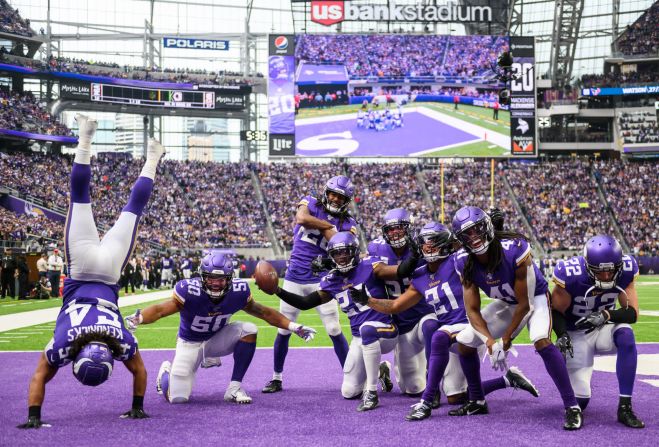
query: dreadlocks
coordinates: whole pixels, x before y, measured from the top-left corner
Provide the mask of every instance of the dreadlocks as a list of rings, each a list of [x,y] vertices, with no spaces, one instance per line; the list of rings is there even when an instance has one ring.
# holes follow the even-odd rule
[[[501,239],[522,239],[528,241],[528,237],[521,233],[510,231],[494,231],[494,238],[491,242],[487,250],[487,254],[488,258],[486,268],[486,273],[494,273],[502,262],[503,258],[503,248],[501,244]],[[475,266],[478,261],[475,254],[469,253],[464,269],[463,283],[468,286],[471,285]]]

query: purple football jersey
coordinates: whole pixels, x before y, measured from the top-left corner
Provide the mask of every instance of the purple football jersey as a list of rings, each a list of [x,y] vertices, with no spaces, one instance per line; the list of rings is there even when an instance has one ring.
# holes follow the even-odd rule
[[[393,316],[395,322],[398,327],[400,336],[412,330],[425,315],[434,312],[434,308],[422,300],[414,306],[407,310]],[[409,247],[406,247],[400,258],[393,249],[381,236],[368,244],[368,254],[387,265],[397,265],[411,255]],[[385,283],[389,297],[395,298],[401,295],[407,288],[410,282],[407,277],[402,280],[386,280]],[[425,265],[425,260],[420,263]]]
[[[424,296],[425,302],[432,309],[436,315],[440,325],[450,325],[468,322],[464,305],[463,296],[463,290],[460,278],[456,270],[455,263],[457,256],[455,253],[440,263],[437,271],[433,273],[429,271],[426,265],[417,268],[412,276],[412,286]]]
[[[311,268],[311,262],[319,255],[326,256],[327,241],[318,229],[308,229],[298,224],[294,227],[294,236],[293,247],[285,277],[286,279],[299,284],[304,284],[319,283],[318,277],[313,275]],[[343,220],[329,214],[318,200],[311,196],[306,196],[299,202],[298,206],[305,205],[308,207],[310,215],[316,218],[327,221],[333,224],[339,232],[344,231],[349,231],[356,235],[357,231],[357,222],[351,217]]]
[[[364,258],[356,267],[345,275],[335,270],[323,277],[320,283],[320,289],[330,295],[337,300],[341,309],[349,317],[352,335],[360,337],[359,329],[362,324],[369,321],[375,321],[393,325],[392,316],[378,312],[365,305],[361,305],[352,301],[349,292],[350,288],[361,289],[365,286],[368,296],[383,298],[387,296],[383,282],[376,278],[373,272],[373,258]]]
[[[179,281],[175,287],[175,297],[183,306],[180,312],[180,322],[178,336],[186,341],[195,342],[202,342],[208,340],[228,323],[232,315],[243,309],[251,298],[251,294],[248,284],[244,280],[234,279],[232,283],[232,287],[218,304],[213,303],[206,292],[202,288],[201,278],[193,278]]]
[[[615,309],[618,297],[621,293],[619,289],[605,290],[595,289],[593,281],[587,273],[585,260],[582,255],[565,260],[559,261],[554,269],[553,280],[557,286],[564,288],[571,295],[571,303],[565,314],[569,330],[575,330],[574,324],[579,319],[588,315],[593,312],[605,309]],[[624,290],[628,285],[632,283],[639,273],[637,262],[633,257],[626,255],[623,258],[623,269],[617,281],[617,286]]]
[[[163,270],[168,269],[172,269],[174,265],[174,262],[172,258],[170,257],[163,257],[162,260],[162,268]]]
[[[487,273],[485,265],[475,262],[473,273],[473,281],[489,298],[502,300],[510,304],[517,304],[514,288],[516,270],[531,254],[531,247],[525,239],[502,239],[501,243],[503,250],[503,259],[496,271],[492,273]],[[548,292],[548,285],[542,273],[535,263],[532,263],[535,273],[535,284],[534,297]],[[461,278],[469,254],[462,248],[457,254],[456,261],[456,269]]]
[[[46,347],[45,352],[47,360],[52,366],[59,367],[66,365],[73,360],[69,355],[70,348],[74,340],[80,336],[92,332],[100,332],[108,334],[118,340],[123,352],[114,359],[124,361],[132,358],[137,351],[137,341],[133,334],[125,328],[123,319],[117,305],[116,291],[114,287],[99,283],[86,282],[67,279],[65,283],[65,291],[68,284],[68,294],[64,299],[64,303],[57,317],[53,337]]]

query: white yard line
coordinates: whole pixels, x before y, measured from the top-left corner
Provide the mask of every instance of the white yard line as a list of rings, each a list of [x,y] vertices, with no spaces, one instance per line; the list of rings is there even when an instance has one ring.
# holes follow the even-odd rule
[[[659,311],[645,310],[641,310],[639,315],[646,316],[659,317]]]
[[[421,107],[418,107],[415,111],[436,120],[449,125],[464,132],[472,134],[480,139],[484,139],[485,134],[487,133],[487,141],[503,148],[510,148],[510,136],[503,135],[498,132],[470,123],[441,112]]]
[[[42,309],[0,316],[0,332],[4,332],[27,327],[53,322],[57,319],[60,307]],[[169,290],[163,290],[134,296],[123,297],[119,298],[119,307],[121,308],[163,299],[171,297],[173,291]]]

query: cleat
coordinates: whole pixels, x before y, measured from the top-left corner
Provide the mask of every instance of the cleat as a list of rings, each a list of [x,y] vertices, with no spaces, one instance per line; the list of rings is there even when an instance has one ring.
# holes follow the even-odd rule
[[[630,404],[624,404],[618,406],[617,417],[618,421],[628,427],[633,428],[644,428],[645,426],[644,422],[639,419],[634,413]]]
[[[266,384],[266,386],[262,389],[262,393],[272,393],[281,392],[283,389],[281,380],[274,379],[270,381]]]
[[[563,428],[566,430],[577,430],[581,428],[583,424],[583,414],[580,408],[569,407],[571,408],[566,408],[565,413],[565,422]]]
[[[224,399],[225,401],[240,404],[252,404],[252,398],[240,387],[237,388],[229,389],[225,392]]]
[[[391,392],[393,388],[393,384],[390,377],[391,365],[389,361],[382,361],[379,366],[379,378],[378,378],[381,388],[385,392]]]
[[[79,128],[79,137],[83,139],[87,140],[91,142],[98,126],[98,121],[87,116],[82,114],[75,114],[75,120],[78,124]]]
[[[418,421],[429,418],[431,415],[432,408],[431,407],[431,403],[426,401],[422,399],[421,401],[411,406],[412,410],[404,417],[408,421]]]
[[[379,401],[378,396],[376,391],[364,391],[362,395],[362,401],[356,410],[360,412],[368,411],[372,410],[379,406]]]
[[[146,158],[149,159],[159,160],[166,152],[165,148],[161,144],[160,142],[152,138],[150,138],[148,142],[147,149],[147,153]]]
[[[505,377],[509,382],[511,387],[515,389],[520,389],[526,391],[535,397],[539,397],[539,393],[537,389],[532,383],[519,369],[520,368],[512,367],[506,372]]]
[[[441,394],[439,390],[437,390],[434,395],[433,399],[430,405],[432,409],[436,409],[440,408],[440,402]]]
[[[454,410],[450,410],[448,413],[449,416],[466,416],[488,414],[489,410],[487,403],[480,404],[476,401],[469,401],[459,408]]]
[[[162,395],[163,395],[162,382],[163,384],[163,377],[165,373],[169,374],[171,371],[171,362],[169,361],[164,361],[160,366],[156,381],[156,388],[157,394]]]

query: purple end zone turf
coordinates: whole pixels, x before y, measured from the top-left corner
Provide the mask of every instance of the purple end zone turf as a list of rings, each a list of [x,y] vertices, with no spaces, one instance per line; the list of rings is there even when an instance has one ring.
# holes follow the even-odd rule
[[[544,370],[542,361],[531,347],[519,347],[520,357],[511,360],[537,385],[541,395],[536,399],[524,392],[507,389],[488,395],[491,415],[460,418],[448,417],[445,399],[429,420],[414,423],[406,422],[404,416],[416,399],[400,395],[396,386],[391,394],[380,393],[381,408],[365,413],[356,413],[357,401],[343,399],[340,394],[341,374],[333,349],[291,350],[287,359],[283,393],[264,395],[259,390],[271,378],[272,350],[258,349],[243,385],[254,400],[252,405],[241,406],[224,402],[223,395],[231,375],[232,357],[224,357],[222,367],[199,371],[190,403],[172,406],[155,393],[155,379],[161,361],[172,358],[172,351],[146,351],[142,353],[149,375],[145,409],[152,417],[147,420],[122,420],[117,416],[131,407],[131,376],[118,362],[110,380],[97,388],[84,387],[73,378],[70,366],[64,367],[48,386],[42,416],[53,427],[26,431],[14,427],[27,419],[26,399],[29,380],[40,353],[0,353],[2,379],[2,417],[0,421],[0,445],[106,445],[123,446],[202,445],[232,446],[331,445],[391,446],[460,445],[516,446],[563,445],[629,445],[634,447],[656,445],[659,438],[659,389],[639,380],[659,377],[637,377],[633,408],[648,426],[643,430],[630,429],[616,423],[617,385],[615,373],[594,372],[593,396],[585,415],[585,427],[579,432],[562,431],[563,411],[558,393]],[[639,354],[659,354],[659,344],[639,345]],[[484,377],[494,377],[487,360],[482,369]]]
[[[345,144],[345,140],[356,140],[359,144],[356,150],[350,152],[349,156],[404,156],[421,151],[475,140],[477,137],[437,120],[417,112],[409,112],[404,114],[404,127],[380,132],[358,128],[356,124],[356,117],[348,119],[314,124],[302,124],[296,121],[296,154],[303,156],[319,156],[336,155],[337,149]],[[323,138],[321,146],[329,149],[317,150],[304,150],[299,147],[305,139],[335,133],[341,133],[350,131],[351,138],[342,138],[335,136]],[[336,144],[331,144],[331,140],[337,140]]]

